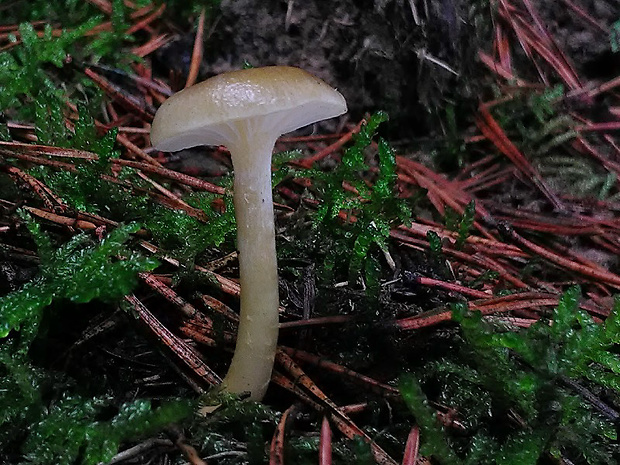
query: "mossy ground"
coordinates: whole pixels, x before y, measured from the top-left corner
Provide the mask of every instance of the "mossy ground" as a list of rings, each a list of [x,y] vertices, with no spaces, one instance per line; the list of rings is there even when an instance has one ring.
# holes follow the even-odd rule
[[[576,71],[540,30],[514,26],[538,18],[523,1],[506,11],[496,2],[415,2],[334,2],[330,7],[292,2],[133,2],[15,2],[3,8],[7,34],[0,39],[0,138],[0,302],[0,460],[6,463],[98,463],[122,458],[118,450],[130,451],[125,463],[198,463],[194,452],[214,463],[315,463],[326,436],[319,433],[322,417],[331,419],[333,463],[400,462],[414,425],[420,428],[421,456],[437,464],[605,464],[619,460],[617,432],[620,384],[618,309],[612,297],[620,286],[617,166],[613,154],[616,132],[591,125],[610,123],[619,97],[598,86],[611,76],[584,72],[586,60],[578,61]],[[301,133],[279,142],[274,175],[283,325],[274,381],[262,406],[208,393],[210,371],[222,375],[229,361],[238,299],[230,163],[224,150],[202,149],[168,157],[149,150],[148,127],[154,110],[170,91],[183,87],[194,47],[193,27],[203,6],[206,10],[206,51],[201,72],[208,75],[232,67],[286,63],[314,69],[348,96],[355,119],[368,110],[389,109],[393,117],[377,111],[358,127],[345,120],[322,127],[322,134]],[[602,10],[589,25],[608,46],[591,49],[617,60],[613,34],[600,36],[610,17]],[[550,49],[553,57],[522,53],[529,33]],[[585,15],[595,15],[603,6],[588,3]],[[210,412],[205,418],[193,414],[199,407]],[[176,159],[180,171],[166,171]],[[308,165],[309,155],[323,155]]]

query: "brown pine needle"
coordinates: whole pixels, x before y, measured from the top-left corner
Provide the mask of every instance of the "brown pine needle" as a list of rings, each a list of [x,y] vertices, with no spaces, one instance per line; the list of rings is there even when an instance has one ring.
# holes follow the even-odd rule
[[[204,43],[204,29],[206,9],[203,7],[199,17],[196,35],[193,48],[189,71],[185,85],[185,88],[194,85],[197,79],[203,55]]]

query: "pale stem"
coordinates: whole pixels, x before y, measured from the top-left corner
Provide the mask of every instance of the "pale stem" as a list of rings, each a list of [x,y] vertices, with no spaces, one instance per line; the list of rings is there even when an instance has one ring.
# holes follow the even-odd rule
[[[261,400],[270,382],[278,336],[279,317],[278,312],[279,303],[274,221],[271,179],[271,156],[275,140],[269,139],[230,147],[234,169],[234,199],[239,257],[241,297],[240,320],[235,351],[229,370],[223,382],[225,389],[233,393],[251,392],[250,399]]]

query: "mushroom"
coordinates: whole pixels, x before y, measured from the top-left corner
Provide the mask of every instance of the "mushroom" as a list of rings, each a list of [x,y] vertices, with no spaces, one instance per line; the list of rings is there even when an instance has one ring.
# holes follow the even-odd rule
[[[234,170],[234,192],[233,197],[237,227],[241,294],[240,319],[235,350],[229,370],[223,381],[224,389],[234,394],[248,393],[251,400],[261,400],[270,381],[277,343],[279,318],[278,311],[279,306],[274,219],[271,179],[271,156],[277,138],[283,134],[315,122],[340,115],[347,111],[346,102],[341,94],[321,80],[296,67],[273,66],[234,71],[218,75],[179,92],[163,103],[156,113],[151,130],[151,143],[160,151],[175,151],[199,145],[225,145],[230,152]]]

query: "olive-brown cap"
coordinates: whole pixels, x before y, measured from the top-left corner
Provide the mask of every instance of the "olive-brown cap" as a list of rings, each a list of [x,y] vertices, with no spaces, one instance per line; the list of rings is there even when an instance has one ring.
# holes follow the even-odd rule
[[[284,66],[245,69],[221,74],[176,93],[162,104],[155,116],[151,131],[151,140],[154,147],[164,151],[176,151],[198,145],[226,145],[238,143],[240,138],[251,139],[252,134],[267,134],[275,139],[281,135],[312,123],[340,115],[347,111],[346,103],[342,95],[323,81],[299,68]]]

